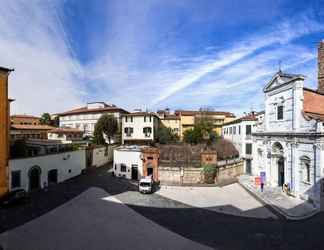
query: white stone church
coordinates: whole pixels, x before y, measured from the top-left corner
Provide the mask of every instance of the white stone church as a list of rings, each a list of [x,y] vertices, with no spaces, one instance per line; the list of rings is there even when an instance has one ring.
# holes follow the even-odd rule
[[[289,186],[291,192],[295,197],[310,201],[319,208],[324,209],[324,183],[323,179],[324,175],[324,42],[321,41],[318,51],[318,90],[312,90],[304,87],[305,76],[297,74],[288,74],[281,71],[277,72],[263,90],[265,95],[265,114],[263,124],[257,127],[257,131],[253,135],[253,151],[252,174],[258,176],[264,171],[266,184],[275,187],[279,187],[285,184]]]

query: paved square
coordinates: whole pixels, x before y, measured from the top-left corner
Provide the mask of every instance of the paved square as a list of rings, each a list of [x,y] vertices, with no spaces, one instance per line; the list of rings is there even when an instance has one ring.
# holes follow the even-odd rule
[[[160,190],[157,193],[162,196],[184,203],[193,207],[205,208],[209,210],[240,216],[263,218],[278,218],[266,208],[237,183],[223,187],[190,187],[168,186],[162,186]]]

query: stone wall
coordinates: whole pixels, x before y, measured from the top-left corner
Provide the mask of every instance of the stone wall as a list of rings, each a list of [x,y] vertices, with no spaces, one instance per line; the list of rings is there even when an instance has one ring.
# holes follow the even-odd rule
[[[169,166],[168,166],[159,165],[159,179],[162,184],[173,184],[177,185],[188,184],[203,184],[204,182],[203,168],[199,167],[198,168],[194,167]],[[227,165],[224,165],[220,167],[217,167],[217,172],[216,183],[223,183],[234,179],[243,173],[244,168],[243,167],[243,161],[229,161]]]

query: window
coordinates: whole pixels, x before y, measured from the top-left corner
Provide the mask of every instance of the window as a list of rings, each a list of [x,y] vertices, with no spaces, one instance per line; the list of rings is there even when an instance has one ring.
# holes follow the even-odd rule
[[[233,129],[233,133],[235,136],[236,132],[236,126],[234,126]]]
[[[241,126],[239,124],[239,126],[238,129],[239,127],[238,132],[240,136],[241,133]]]
[[[247,143],[246,146],[246,150],[245,150],[247,155],[251,155],[252,153],[252,144],[251,143]]]
[[[230,134],[232,134],[232,128],[231,126],[229,130]]]
[[[309,158],[310,157],[304,156],[300,158],[301,162],[301,166],[303,175],[303,181],[309,183],[311,182],[311,177],[310,168],[311,164],[310,164],[311,162]]]
[[[143,130],[144,135],[145,133],[145,137],[150,137],[150,136],[152,132],[152,128],[150,127],[144,127]]]
[[[21,185],[21,171],[12,171],[11,174],[11,186],[12,190],[14,188],[20,187]]]
[[[121,164],[120,167],[120,171],[122,172],[126,172],[127,167],[126,166],[125,164]]]
[[[252,129],[251,125],[246,125],[246,135],[251,135],[252,133]]]
[[[133,128],[131,127],[125,127],[124,130],[124,134],[125,132],[126,136],[131,136],[133,133]]]
[[[277,120],[283,120],[283,106],[281,105],[277,107]]]

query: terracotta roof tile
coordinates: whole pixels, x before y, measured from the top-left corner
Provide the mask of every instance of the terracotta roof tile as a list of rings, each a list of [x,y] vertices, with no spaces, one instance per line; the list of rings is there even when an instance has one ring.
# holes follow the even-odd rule
[[[315,91],[310,89],[304,88],[303,94],[304,94],[303,110],[305,114],[313,114],[313,116],[317,114],[317,115],[324,116],[324,95],[321,94]]]
[[[52,130],[54,127],[46,125],[26,125],[16,124],[12,124],[11,127],[11,129],[22,130]]]
[[[61,113],[55,114],[61,116],[62,116],[78,114],[95,113],[113,112],[129,113],[127,111],[121,108],[114,106],[108,106],[100,108],[96,108],[88,109],[87,106],[85,106],[80,108],[79,108],[68,111]]]
[[[40,117],[35,117],[37,116],[23,114],[21,115],[17,114],[19,115],[12,115],[11,118],[25,118],[36,119],[40,119]]]
[[[235,115],[234,114],[230,112],[218,111],[198,111],[182,110],[176,110],[175,113],[176,115],[180,115],[180,113],[185,116],[186,115],[191,116],[196,115],[202,113],[209,115],[223,115],[227,117],[235,117]]]

